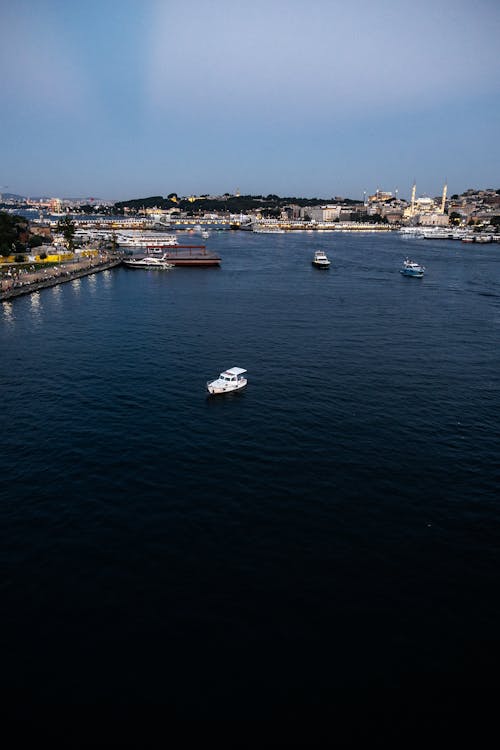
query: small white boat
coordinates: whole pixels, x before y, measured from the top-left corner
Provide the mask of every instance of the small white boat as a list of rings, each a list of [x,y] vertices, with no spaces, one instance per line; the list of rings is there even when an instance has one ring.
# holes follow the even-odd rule
[[[207,389],[209,393],[213,395],[226,393],[243,389],[247,384],[247,379],[241,376],[248,371],[238,367],[233,367],[221,373],[218,378],[213,381],[207,383]]]
[[[122,260],[122,262],[126,267],[135,269],[158,270],[170,270],[175,266],[168,262],[164,256],[159,258],[159,257],[146,256],[142,258],[127,258]]]
[[[319,268],[327,268],[330,266],[330,262],[325,252],[321,250],[315,252],[314,258],[312,262],[313,265]]]
[[[419,278],[423,277],[425,268],[419,264],[406,258],[403,263],[403,267],[400,269],[400,273],[406,276],[412,277]]]

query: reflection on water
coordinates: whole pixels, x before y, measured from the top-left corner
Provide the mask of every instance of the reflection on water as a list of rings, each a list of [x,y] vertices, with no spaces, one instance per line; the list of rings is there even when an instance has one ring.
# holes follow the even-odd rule
[[[61,288],[59,284],[51,288],[52,301],[57,303],[58,307],[61,303]]]
[[[74,291],[79,295],[81,291],[81,280],[82,279],[78,278],[71,281],[71,286],[73,290]]]
[[[0,304],[0,310],[2,314],[3,319],[7,324],[14,325],[15,321],[13,303],[6,301]]]
[[[41,302],[41,296],[39,290],[30,294],[30,304],[32,315],[32,320],[37,323],[40,323],[42,320],[42,314],[43,308]]]
[[[106,288],[110,288],[112,280],[112,275],[111,271],[108,269],[101,273],[101,277],[103,281]]]
[[[96,292],[97,286],[97,278],[96,274],[92,274],[87,277],[88,281],[88,289],[92,296],[94,296]]]

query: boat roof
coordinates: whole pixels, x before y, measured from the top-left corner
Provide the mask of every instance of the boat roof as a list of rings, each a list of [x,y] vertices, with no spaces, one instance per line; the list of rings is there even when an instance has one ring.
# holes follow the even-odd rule
[[[222,374],[237,375],[242,374],[246,372],[248,370],[237,367],[233,367],[233,368],[228,369]]]

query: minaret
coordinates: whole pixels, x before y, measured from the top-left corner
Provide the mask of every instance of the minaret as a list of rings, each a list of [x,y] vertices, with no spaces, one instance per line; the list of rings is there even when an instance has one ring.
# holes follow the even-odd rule
[[[445,212],[445,207],[447,192],[447,186],[446,182],[443,188],[442,199],[440,214],[444,214]]]
[[[415,180],[412,187],[411,200],[411,216],[414,216],[415,212],[415,208],[416,190],[416,183]]]

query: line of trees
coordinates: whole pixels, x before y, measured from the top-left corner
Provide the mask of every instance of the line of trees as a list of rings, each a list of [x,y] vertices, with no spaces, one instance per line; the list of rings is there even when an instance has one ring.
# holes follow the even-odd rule
[[[0,211],[0,256],[7,257],[13,254],[20,258],[22,253],[25,253],[44,244],[44,238],[37,234],[31,234],[29,221],[21,216],[9,214],[5,212]],[[63,234],[67,246],[70,251],[74,250],[75,223],[67,216],[58,222],[57,231]]]
[[[256,211],[278,211],[286,205],[297,205],[303,207],[324,204],[334,202],[346,205],[356,205],[362,202],[349,199],[336,200],[332,198],[317,198],[281,197],[275,194],[261,195],[246,195],[238,196],[227,194],[216,198],[202,197],[191,199],[185,198],[179,199],[175,193],[170,193],[167,197],[157,196],[128,200],[115,203],[113,208],[118,213],[123,213],[126,208],[133,211],[157,208],[163,210],[177,208],[189,214],[196,214],[207,211],[224,211],[234,213],[243,213],[251,210]]]

